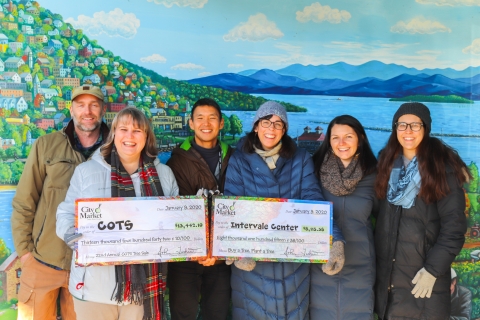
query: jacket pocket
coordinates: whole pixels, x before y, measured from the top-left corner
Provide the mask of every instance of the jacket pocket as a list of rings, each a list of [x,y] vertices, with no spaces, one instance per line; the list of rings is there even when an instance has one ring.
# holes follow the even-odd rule
[[[29,302],[28,304],[33,306],[34,299],[35,295],[35,292],[33,288],[28,285],[24,282],[21,282],[18,294],[18,300],[23,303],[25,304],[31,300],[30,304]]]
[[[46,180],[44,185],[48,188],[68,189],[68,188],[76,163],[74,159],[66,158],[49,158],[45,160],[46,175]]]

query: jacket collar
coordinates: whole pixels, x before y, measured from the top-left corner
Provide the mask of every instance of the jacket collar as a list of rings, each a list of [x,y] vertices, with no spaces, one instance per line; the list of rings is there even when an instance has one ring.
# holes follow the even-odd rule
[[[74,119],[70,120],[67,126],[62,129],[62,133],[64,137],[68,139],[70,146],[76,150],[75,145],[76,145],[74,139],[74,129],[75,131],[74,124],[73,120]],[[106,141],[109,133],[109,129],[107,125],[102,121],[100,129],[104,143]]]
[[[194,138],[193,136],[189,136],[181,145],[180,148],[186,151],[190,150],[192,147],[192,142]],[[228,145],[221,141],[218,141],[221,148],[222,154],[222,160],[224,160],[226,155],[227,155],[228,149]]]

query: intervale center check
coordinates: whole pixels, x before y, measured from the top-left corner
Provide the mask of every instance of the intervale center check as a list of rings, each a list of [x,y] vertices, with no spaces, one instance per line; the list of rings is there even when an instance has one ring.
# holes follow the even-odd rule
[[[84,235],[76,244],[76,265],[83,266],[91,265],[130,264],[160,262],[190,261],[207,256],[211,247],[211,255],[221,259],[236,259],[248,257],[263,261],[324,262],[328,259],[331,240],[332,218],[332,205],[328,202],[284,199],[237,197],[214,197],[212,204],[214,210],[210,218],[206,209],[207,200],[201,197],[189,196],[175,197],[103,198],[77,199],[75,203],[76,213],[74,222],[78,232]]]

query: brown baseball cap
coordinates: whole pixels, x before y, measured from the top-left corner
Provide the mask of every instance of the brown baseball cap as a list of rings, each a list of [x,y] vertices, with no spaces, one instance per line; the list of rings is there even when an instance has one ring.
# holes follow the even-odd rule
[[[87,94],[92,95],[98,98],[103,101],[104,101],[104,95],[99,87],[90,85],[81,85],[83,86],[76,87],[73,89],[71,99],[72,101],[77,97],[80,95]]]

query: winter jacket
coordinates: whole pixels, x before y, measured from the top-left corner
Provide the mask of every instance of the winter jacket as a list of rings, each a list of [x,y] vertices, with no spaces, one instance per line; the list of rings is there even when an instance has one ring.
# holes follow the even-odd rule
[[[231,280],[233,308],[233,319],[309,319],[308,313],[310,278],[310,264],[273,262],[257,262],[254,270],[248,273],[233,266]],[[276,167],[272,172],[267,166],[263,159],[256,153],[245,153],[242,149],[243,142],[240,142],[230,160],[225,183],[225,195],[250,196],[312,200],[324,200],[318,181],[314,173],[314,168],[312,158],[305,150],[298,148],[292,158],[288,159],[280,157],[276,163]],[[333,236],[341,238],[341,233]]]
[[[435,203],[427,204],[417,196],[413,207],[407,209],[392,204],[385,200],[381,200],[379,213],[376,224],[375,235],[375,240],[377,263],[377,269],[375,291],[376,299],[375,310],[381,319],[426,319],[430,320],[449,319],[450,311],[450,265],[464,244],[466,228],[465,205],[465,197],[463,189],[459,187],[453,172],[449,168],[446,175],[450,192],[443,198]],[[423,268],[436,278],[431,298],[416,298],[410,293],[414,287],[412,280],[418,271]]]
[[[58,206],[57,215],[57,222],[56,233],[60,239],[64,239],[64,236],[70,227],[74,226],[75,208],[75,199],[80,198],[107,198],[111,197],[111,167],[103,158],[98,149],[92,156],[92,160],[86,162],[78,166],[75,170],[65,200]],[[99,266],[75,267],[75,261],[73,257],[71,260],[71,272],[69,282],[69,291],[75,298],[92,302],[110,304],[117,304],[111,299],[115,286],[115,266]],[[165,196],[174,196],[178,195],[178,187],[172,172],[167,166],[160,163],[156,158],[154,162],[159,177],[163,192]],[[131,175],[134,186],[136,195],[141,197],[140,188],[140,178],[137,172]]]
[[[36,259],[65,270],[69,270],[73,251],[60,239],[54,236],[55,232],[57,206],[64,200],[75,168],[86,160],[82,154],[74,148],[74,124],[71,120],[65,129],[38,138],[32,147],[16,190],[12,203],[13,209],[11,217],[12,232],[15,249],[19,258],[30,251]],[[102,122],[101,131],[105,142],[109,130],[106,125]]]
[[[456,285],[454,292],[451,296],[451,307],[450,320],[470,320],[471,316],[472,304],[472,294],[468,288],[459,285]]]
[[[180,195],[195,195],[199,189],[204,188],[210,190],[219,190],[223,193],[223,188],[226,170],[232,150],[229,146],[222,142],[219,142],[221,148],[222,156],[220,180],[220,183],[217,183],[216,178],[210,170],[206,162],[197,151],[193,148],[191,144],[194,137],[190,137],[184,141],[180,147],[173,150],[170,159],[167,161],[167,165],[173,170],[177,183],[178,183]]]
[[[375,256],[372,224],[370,218],[371,214],[378,209],[378,202],[374,193],[374,186],[375,174],[370,174],[359,181],[353,193],[345,196],[335,196],[322,186],[322,191],[327,201],[331,201],[333,205],[334,218],[341,230],[346,241],[345,248],[345,263],[342,270],[338,274],[331,276],[322,272],[320,264],[311,264],[310,311],[310,319],[341,320],[352,320],[373,319],[375,270]]]

